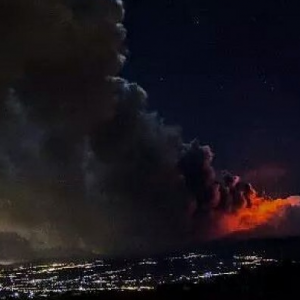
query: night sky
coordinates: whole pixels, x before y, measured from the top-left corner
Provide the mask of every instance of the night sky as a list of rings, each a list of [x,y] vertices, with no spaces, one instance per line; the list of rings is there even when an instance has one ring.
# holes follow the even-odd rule
[[[292,6],[289,1],[233,1],[229,3],[223,1],[175,0],[145,1],[135,0],[126,0],[125,4],[126,10],[126,27],[128,31],[129,59],[124,71],[124,76],[139,83],[149,93],[149,107],[153,110],[158,111],[168,124],[179,124],[187,141],[197,136],[202,143],[211,145],[215,154],[215,164],[219,170],[226,169],[242,175],[253,182],[262,190],[274,195],[293,194],[299,193],[300,167],[299,161],[300,139],[300,21],[297,6]]]

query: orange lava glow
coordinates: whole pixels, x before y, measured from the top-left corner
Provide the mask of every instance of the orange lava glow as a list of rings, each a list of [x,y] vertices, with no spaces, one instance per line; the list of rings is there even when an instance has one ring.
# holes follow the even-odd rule
[[[300,198],[296,196],[290,197],[286,199],[267,199],[253,195],[252,198],[252,205],[249,209],[245,207],[234,213],[223,215],[220,222],[220,228],[219,235],[225,235],[237,232],[250,231],[255,229],[261,226],[271,224],[275,225],[281,221],[284,216],[287,209],[296,206],[300,206]]]

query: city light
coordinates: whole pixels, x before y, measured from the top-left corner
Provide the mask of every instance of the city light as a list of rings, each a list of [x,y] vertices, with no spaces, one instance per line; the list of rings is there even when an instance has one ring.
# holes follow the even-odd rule
[[[4,297],[8,296],[16,299],[24,295],[30,298],[37,296],[46,297],[50,294],[61,294],[67,292],[72,292],[76,294],[89,293],[100,291],[143,291],[156,289],[158,286],[166,284],[181,284],[186,283],[193,284],[197,284],[202,281],[210,280],[218,276],[230,276],[238,273],[241,267],[246,266],[250,268],[255,268],[261,265],[278,263],[277,259],[265,257],[263,254],[252,253],[247,255],[241,254],[236,254],[229,258],[218,257],[217,255],[208,253],[193,253],[195,252],[156,259],[152,258],[145,258],[141,260],[125,260],[121,261],[107,260],[98,260],[81,263],[70,262],[66,263],[32,264],[26,264],[10,267],[5,265],[0,271],[0,296]]]

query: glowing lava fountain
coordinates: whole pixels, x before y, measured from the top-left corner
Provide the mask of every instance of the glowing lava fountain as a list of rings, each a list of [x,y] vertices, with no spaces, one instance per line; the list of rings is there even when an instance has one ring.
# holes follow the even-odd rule
[[[244,207],[235,212],[223,214],[220,219],[218,234],[220,236],[226,235],[239,232],[242,233],[246,231],[254,231],[265,226],[269,226],[276,230],[277,227],[284,226],[283,222],[284,223],[287,216],[287,212],[293,208],[300,207],[300,196],[292,196],[288,198],[284,199],[269,199],[257,196],[252,194],[251,199],[252,204],[251,207]]]

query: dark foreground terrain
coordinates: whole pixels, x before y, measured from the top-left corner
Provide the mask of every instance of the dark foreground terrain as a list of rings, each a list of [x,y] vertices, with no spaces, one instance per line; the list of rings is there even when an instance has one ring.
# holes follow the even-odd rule
[[[243,269],[236,275],[215,278],[207,280],[197,285],[168,285],[159,287],[157,290],[144,292],[103,292],[92,294],[75,295],[71,293],[60,296],[53,296],[52,299],[69,299],[78,300],[85,299],[96,300],[100,299],[107,300],[146,300],[185,299],[247,299],[279,299],[285,297],[285,299],[297,299],[300,292],[300,285],[299,281],[300,275],[300,265],[292,262],[285,262],[277,266],[261,267],[255,270],[247,269]]]

